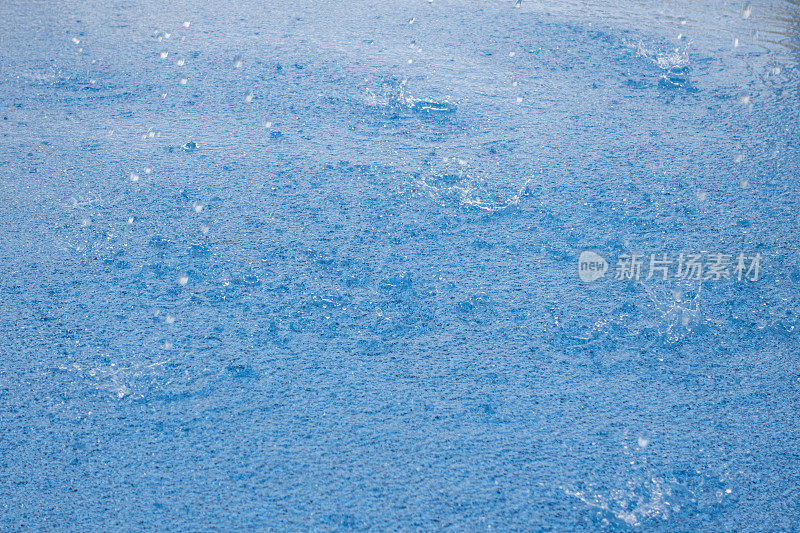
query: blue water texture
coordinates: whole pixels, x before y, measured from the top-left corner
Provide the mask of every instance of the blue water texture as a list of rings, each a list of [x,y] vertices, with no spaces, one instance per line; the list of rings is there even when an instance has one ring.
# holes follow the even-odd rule
[[[0,531],[800,531],[800,5],[797,1],[513,0],[298,1],[4,0],[0,10]],[[615,279],[615,258],[629,254],[743,254],[762,257],[759,279]],[[579,279],[578,258],[587,249],[609,261],[609,272],[592,283]]]

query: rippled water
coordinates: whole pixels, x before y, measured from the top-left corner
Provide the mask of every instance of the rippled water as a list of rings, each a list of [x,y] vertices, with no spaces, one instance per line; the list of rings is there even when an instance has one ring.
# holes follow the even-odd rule
[[[0,529],[195,529],[713,530],[791,530],[800,524],[799,404],[800,171],[800,3],[792,2],[583,2],[426,0],[399,2],[143,2],[0,3],[0,231],[0,288],[4,333],[0,351]],[[576,260],[585,249],[611,259],[627,252],[761,254],[765,260],[758,281],[579,280]]]

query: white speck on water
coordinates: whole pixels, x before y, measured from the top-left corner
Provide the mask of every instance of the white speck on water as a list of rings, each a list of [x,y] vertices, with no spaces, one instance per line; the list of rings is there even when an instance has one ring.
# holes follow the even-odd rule
[[[176,63],[177,66],[184,66],[185,64],[185,60],[183,59],[179,59]]]
[[[518,96],[517,98],[516,96],[516,102],[518,103],[522,103],[523,99],[523,98]]]
[[[171,37],[171,33],[165,33],[164,36],[164,38],[169,39]]]
[[[264,123],[264,127],[269,128],[271,128],[273,124],[271,121],[267,121],[265,122]]]
[[[145,167],[144,169],[144,173],[146,174],[150,174],[152,172],[152,168],[148,167]]]
[[[638,443],[639,448],[645,448],[649,445],[649,441],[650,440],[645,437],[641,436],[639,436],[637,440],[637,445]]]
[[[750,4],[746,4],[743,9],[742,14],[743,19],[747,19],[751,16],[752,12],[752,7]]]
[[[708,193],[705,191],[698,191],[696,194],[697,199],[702,202],[706,201],[708,197]]]
[[[70,40],[75,44],[79,44],[80,42],[80,40],[74,37]]]
[[[191,23],[190,21],[186,21],[183,23],[183,27],[187,28],[190,27]]]
[[[168,314],[167,314],[165,318],[165,323],[168,324],[172,324],[175,322],[175,318],[172,315]]]
[[[127,221],[129,225],[130,224],[133,224],[134,221],[134,217],[129,217]]]
[[[408,64],[412,64],[413,63],[413,59],[409,59],[407,62]]]
[[[139,175],[134,173],[131,173],[129,177],[130,181],[135,182],[137,182],[139,179]]]
[[[166,59],[168,56],[168,52],[165,51],[160,53],[160,58],[162,59]]]
[[[734,47],[738,47],[739,45],[739,40],[738,38],[734,38]]]
[[[161,95],[162,99],[165,99],[167,97],[167,93],[162,93]]]
[[[508,53],[509,57],[514,57],[516,54],[516,52],[512,51]]]
[[[207,235],[210,229],[209,226],[205,225],[201,225],[200,230],[201,228],[201,232],[205,235]]]
[[[236,58],[234,62],[234,67],[237,68],[241,68],[243,65],[243,60],[239,58]]]
[[[186,85],[188,83],[188,79],[187,78],[183,78],[180,80],[180,84],[182,85]]]
[[[410,19],[408,23],[411,24],[413,24],[415,22],[416,18],[414,17]]]
[[[249,103],[252,102],[253,98],[253,94],[252,93],[248,93],[245,98],[245,102]]]
[[[204,205],[196,202],[196,203],[193,204],[193,210],[197,213],[201,213],[204,207]]]
[[[745,189],[750,187],[750,183],[748,179],[746,178],[744,178],[740,180],[740,187]]]
[[[181,275],[178,279],[178,281],[179,285],[183,286],[187,285],[188,281],[188,276],[185,275]]]
[[[744,159],[744,155],[740,153],[741,154],[737,154],[734,158],[734,162],[737,163],[741,163]]]

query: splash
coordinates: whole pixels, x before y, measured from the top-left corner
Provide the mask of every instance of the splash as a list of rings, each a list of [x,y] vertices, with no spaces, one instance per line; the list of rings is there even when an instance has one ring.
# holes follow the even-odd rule
[[[691,84],[689,79],[690,71],[690,59],[688,50],[690,43],[686,43],[682,48],[675,48],[665,51],[647,47],[640,41],[636,46],[636,55],[646,59],[660,69],[659,84],[668,87],[674,87],[691,88]]]
[[[444,164],[440,167],[432,169],[428,174],[415,180],[412,185],[415,193],[423,195],[445,205],[449,203],[459,206],[491,213],[501,212],[510,210],[518,206],[522,198],[529,194],[529,186],[532,180],[528,179],[510,195],[494,188],[486,179],[480,177],[477,172],[471,170],[468,163],[464,160],[457,158],[444,159]]]
[[[440,116],[454,114],[458,106],[447,99],[441,100],[418,98],[410,93],[407,86],[407,80],[402,80],[395,78],[388,78],[382,82],[377,92],[369,88],[365,90],[368,100],[368,105],[385,108],[395,112],[408,112],[425,115]]]

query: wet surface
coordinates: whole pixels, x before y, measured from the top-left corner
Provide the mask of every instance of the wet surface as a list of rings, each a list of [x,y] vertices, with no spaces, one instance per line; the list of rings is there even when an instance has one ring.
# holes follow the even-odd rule
[[[798,313],[800,302],[799,93],[800,7],[795,3],[577,3],[432,1],[393,4],[360,2],[50,3],[0,4],[0,231],[0,290],[4,336],[0,345],[0,530],[172,528],[555,530],[788,530],[800,521]],[[614,280],[580,282],[577,260],[585,249],[611,260],[633,251],[648,254],[761,254],[760,278]]]

